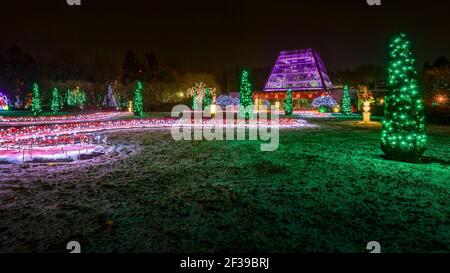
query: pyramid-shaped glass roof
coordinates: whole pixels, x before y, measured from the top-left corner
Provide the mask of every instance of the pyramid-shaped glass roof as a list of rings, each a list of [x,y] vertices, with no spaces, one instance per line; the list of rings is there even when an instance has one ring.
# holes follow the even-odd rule
[[[264,91],[286,91],[290,89],[294,91],[311,90],[326,90],[333,87],[324,65],[318,53],[313,49],[308,49],[289,51],[282,51],[279,56],[270,76],[267,83]]]

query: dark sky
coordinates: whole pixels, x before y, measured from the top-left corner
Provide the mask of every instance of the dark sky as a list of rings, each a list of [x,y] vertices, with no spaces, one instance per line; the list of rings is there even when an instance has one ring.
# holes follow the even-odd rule
[[[36,55],[47,57],[62,54],[71,54],[74,62],[82,61],[92,57],[105,58],[122,56],[128,48],[140,53],[152,50],[163,63],[174,63],[187,70],[202,71],[212,71],[223,68],[236,66],[259,67],[271,66],[280,50],[313,47],[319,51],[329,69],[350,68],[369,63],[384,65],[387,46],[390,36],[400,31],[407,32],[416,48],[419,62],[432,61],[440,56],[450,56],[450,1],[442,0],[382,0],[382,7],[367,6],[366,0],[317,0],[235,1],[213,0],[206,1],[184,0],[82,0],[82,7],[69,7],[64,0],[2,0],[0,4],[1,16],[1,30],[0,46],[15,44]]]

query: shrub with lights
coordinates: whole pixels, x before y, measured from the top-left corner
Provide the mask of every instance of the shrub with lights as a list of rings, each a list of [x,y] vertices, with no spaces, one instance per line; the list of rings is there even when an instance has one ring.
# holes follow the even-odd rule
[[[210,88],[206,88],[204,97],[203,98],[203,109],[206,109],[208,106],[212,105],[213,101],[211,90]]]
[[[83,91],[78,87],[75,88],[75,89],[67,91],[67,105],[71,107],[77,107],[81,109],[83,109],[86,104],[87,100],[87,97],[85,92]]]
[[[381,140],[381,148],[388,158],[398,160],[409,161],[413,161],[417,159],[425,152],[427,144],[427,140],[423,102],[418,86],[418,74],[415,67],[415,60],[411,50],[411,44],[405,34],[399,34],[393,40],[390,46],[390,60],[388,70],[388,92],[385,101],[385,121],[384,119]]]
[[[239,98],[234,98],[230,96],[223,95],[219,95],[221,96],[217,97],[217,105],[225,107],[228,106],[236,106],[240,104],[240,102]]]
[[[337,105],[337,103],[331,96],[327,95],[316,98],[316,99],[313,100],[312,105],[313,107],[318,108],[321,113],[326,112],[330,110],[333,107]]]

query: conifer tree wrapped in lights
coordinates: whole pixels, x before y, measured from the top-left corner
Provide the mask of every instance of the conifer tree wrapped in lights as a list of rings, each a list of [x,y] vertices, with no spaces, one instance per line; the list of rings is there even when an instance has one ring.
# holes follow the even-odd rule
[[[105,107],[117,108],[117,103],[115,97],[113,93],[113,90],[111,85],[108,86],[108,91],[103,101],[102,105]]]
[[[143,116],[143,95],[142,91],[143,89],[143,85],[139,80],[136,85],[136,88],[133,99],[133,107],[134,115],[137,116]]]
[[[285,114],[288,115],[292,115],[293,111],[293,105],[292,90],[289,89],[287,92],[287,96],[285,100]]]
[[[35,116],[39,115],[42,111],[42,106],[40,94],[39,87],[37,83],[34,83],[33,85],[32,98],[31,111],[34,116]]]
[[[52,90],[51,107],[51,111],[53,114],[58,113],[61,108],[61,97],[60,97],[58,89],[55,86]]]
[[[381,140],[381,147],[388,158],[408,161],[415,160],[423,154],[426,150],[427,140],[423,103],[417,80],[418,75],[415,66],[415,60],[411,50],[411,45],[405,34],[399,34],[394,38],[390,48],[390,61],[388,69],[388,93],[385,99],[385,118],[383,125]]]
[[[205,109],[212,104],[212,96],[211,91],[209,87],[207,87],[205,91],[205,94],[203,98],[203,108]]]
[[[351,104],[351,100],[350,96],[349,87],[346,85],[344,85],[343,89],[342,106],[342,114],[345,115],[351,115],[352,113]]]
[[[253,116],[253,93],[251,84],[249,78],[249,74],[248,70],[243,70],[241,75],[240,86],[240,109],[239,114],[241,118],[252,118]]]

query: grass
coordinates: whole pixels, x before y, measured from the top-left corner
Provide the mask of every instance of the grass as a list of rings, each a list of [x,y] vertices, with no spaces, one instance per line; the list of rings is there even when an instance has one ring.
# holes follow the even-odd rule
[[[430,145],[422,164],[411,164],[385,160],[379,148],[379,123],[364,124],[351,120],[311,119],[321,127],[314,129],[281,131],[279,150],[267,154],[259,151],[259,142],[238,141],[216,142],[173,142],[169,132],[152,131],[111,133],[109,139],[112,143],[121,144],[126,143],[141,147],[136,155],[99,165],[84,163],[63,168],[45,166],[0,167],[2,184],[0,188],[0,252],[65,252],[66,242],[77,239],[85,252],[267,252],[276,253],[321,252],[365,252],[366,243],[373,240],[381,242],[383,252],[450,252],[450,171],[448,155],[450,151],[450,127],[430,125]]]
[[[12,110],[10,111],[0,111],[0,116],[9,117],[32,117],[33,115],[31,111],[22,110],[18,111]],[[68,112],[59,112],[55,114],[56,113],[48,112],[44,112],[39,115],[40,116],[61,116],[71,114]]]

